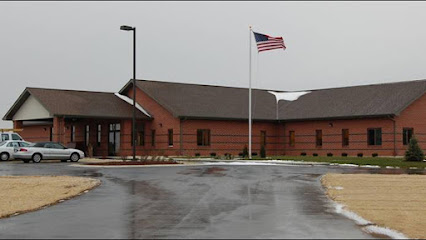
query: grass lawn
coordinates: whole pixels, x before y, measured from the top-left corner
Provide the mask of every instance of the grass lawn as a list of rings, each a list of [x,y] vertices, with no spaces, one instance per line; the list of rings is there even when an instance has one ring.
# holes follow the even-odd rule
[[[404,160],[404,158],[382,157],[333,157],[319,156],[315,157],[311,156],[272,156],[265,159],[258,157],[253,157],[252,160],[268,160],[272,159],[277,160],[292,160],[296,161],[317,162],[323,162],[345,164],[368,165],[375,165],[383,167],[389,166],[405,168],[413,167],[422,168],[426,168],[426,162],[409,162]]]

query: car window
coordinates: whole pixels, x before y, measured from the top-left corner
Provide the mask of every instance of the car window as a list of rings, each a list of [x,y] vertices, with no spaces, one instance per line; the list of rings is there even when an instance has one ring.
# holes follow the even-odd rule
[[[16,134],[12,134],[12,140],[22,140],[20,136]]]
[[[42,148],[45,147],[45,143],[37,143],[33,145],[35,146],[33,147],[38,147]]]
[[[19,145],[22,147],[26,147],[30,146],[30,144],[26,142],[19,142]]]
[[[64,146],[60,145],[62,144],[55,143],[51,145],[53,145],[53,148],[58,149],[64,149]]]
[[[47,143],[43,146],[46,148],[54,148],[53,144],[51,143]]]
[[[4,144],[7,142],[3,141],[1,143],[0,141],[0,146],[6,145]]]
[[[16,142],[12,142],[8,143],[7,147],[19,147],[19,144]]]
[[[9,140],[9,135],[7,134],[2,134],[2,141],[5,141]]]

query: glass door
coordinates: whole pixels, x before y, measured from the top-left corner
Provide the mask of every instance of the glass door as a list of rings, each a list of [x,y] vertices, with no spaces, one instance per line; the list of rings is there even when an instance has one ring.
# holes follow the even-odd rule
[[[120,125],[119,123],[109,124],[109,136],[108,143],[109,141],[108,148],[108,155],[111,156],[115,156],[119,153],[120,147]]]

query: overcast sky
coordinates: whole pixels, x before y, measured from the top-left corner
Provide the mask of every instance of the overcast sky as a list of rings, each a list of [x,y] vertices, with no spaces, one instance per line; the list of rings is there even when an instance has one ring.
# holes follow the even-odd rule
[[[426,2],[0,2],[0,115],[3,116],[26,87],[38,87],[116,92],[132,77],[132,33],[119,30],[120,25],[127,24],[137,27],[137,78],[167,81],[242,87],[248,87],[249,25],[253,25],[254,31],[274,36],[283,36],[287,49],[264,52],[258,55],[253,42],[253,87],[291,91],[421,79],[426,78],[426,31],[424,25],[426,21]],[[1,121],[0,127],[10,127],[12,123]]]

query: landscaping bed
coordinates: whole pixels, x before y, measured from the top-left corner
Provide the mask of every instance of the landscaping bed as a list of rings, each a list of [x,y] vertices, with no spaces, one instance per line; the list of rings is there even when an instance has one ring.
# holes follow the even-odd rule
[[[342,164],[367,165],[371,165],[383,167],[390,166],[390,167],[411,168],[426,168],[426,162],[405,161],[405,158],[383,157],[339,157],[315,156],[317,157],[311,156],[272,156],[267,158],[254,158],[251,160],[290,160],[295,161],[318,162],[322,162]]]
[[[60,176],[5,176],[0,178],[0,199],[2,200],[0,203],[0,218],[12,216],[40,209],[63,201],[79,195],[99,185],[100,181],[96,179],[82,177]]]
[[[402,174],[398,175],[376,174],[326,174],[321,181],[326,190],[329,197],[336,202],[345,206],[345,209],[355,213],[364,219],[371,222],[370,224],[364,223],[366,230],[374,225],[392,229],[402,233],[411,238],[415,238],[426,239],[426,176],[422,175],[410,175]]]

